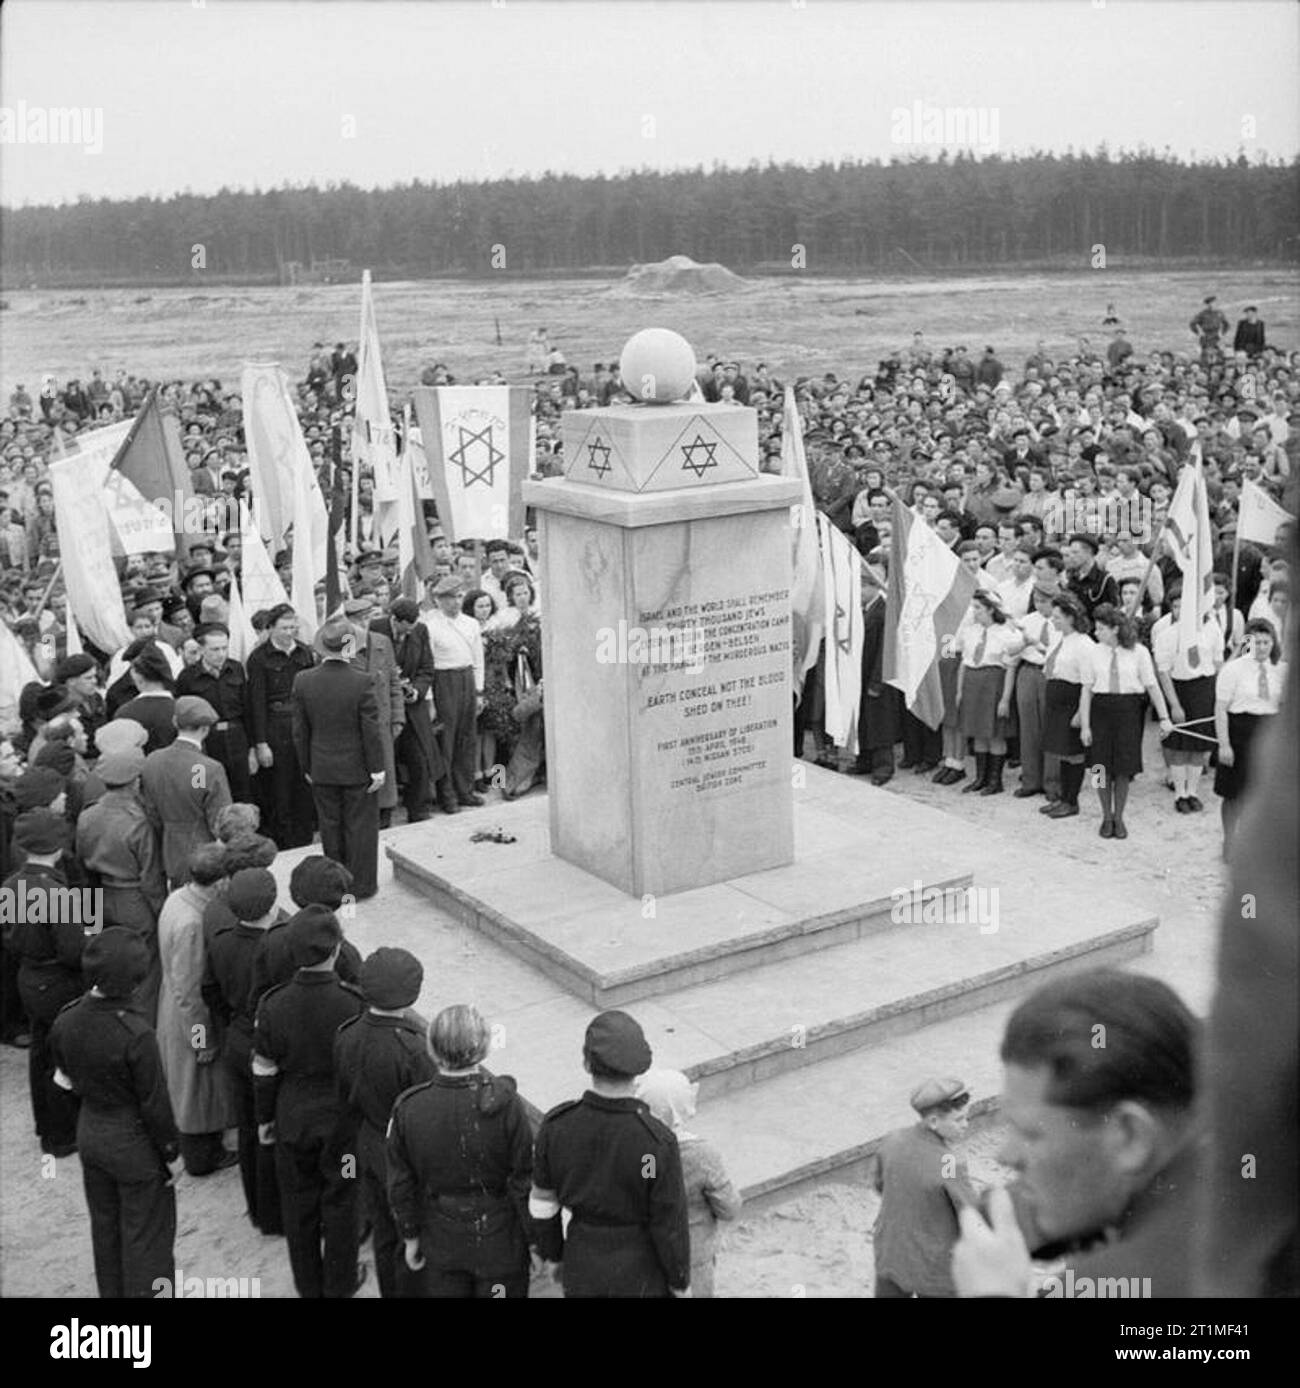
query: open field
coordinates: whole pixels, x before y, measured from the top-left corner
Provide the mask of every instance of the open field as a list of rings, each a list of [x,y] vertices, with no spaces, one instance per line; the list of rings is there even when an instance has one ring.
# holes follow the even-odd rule
[[[774,278],[755,281],[736,295],[634,299],[613,280],[388,283],[375,286],[376,311],[390,390],[399,397],[416,384],[421,367],[442,360],[462,381],[499,366],[512,380],[524,378],[526,338],[538,324],[585,373],[596,360],[609,360],[638,328],[663,325],[684,333],[701,357],[711,350],[751,364],[763,359],[780,375],[836,373],[858,377],[922,329],[932,347],[965,343],[974,355],[991,343],[1007,366],[1017,371],[1040,337],[1055,351],[1073,346],[1081,333],[1103,343],[1102,320],[1113,303],[1139,353],[1156,347],[1190,351],[1195,344],[1187,323],[1206,292],[1215,292],[1233,322],[1246,302],[1257,303],[1274,344],[1300,346],[1300,276],[1292,269],[1146,272],[1098,271],[931,280]],[[359,284],[324,286],[194,290],[18,291],[6,294],[8,309],[0,314],[0,387],[6,396],[19,381],[35,393],[41,373],[85,377],[96,364],[109,375],[119,367],[154,378],[210,378],[235,383],[244,360],[278,360],[294,375],[303,373],[311,343],[355,339],[359,324]],[[498,318],[504,346],[495,345]]]

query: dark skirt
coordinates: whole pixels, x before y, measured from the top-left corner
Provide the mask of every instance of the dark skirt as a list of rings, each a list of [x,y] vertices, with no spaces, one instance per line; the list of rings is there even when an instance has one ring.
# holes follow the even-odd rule
[[[1219,764],[1216,769],[1214,785],[1215,793],[1225,800],[1234,800],[1240,797],[1248,787],[1251,773],[1250,761],[1254,742],[1274,715],[1259,715],[1243,713],[1229,713],[1228,718],[1229,741],[1234,753],[1234,764],[1230,767]]]
[[[1203,737],[1194,737],[1175,731],[1163,741],[1165,751],[1208,753],[1214,744],[1203,739],[1214,737],[1214,711],[1216,682],[1213,675],[1189,680],[1172,680],[1177,699],[1184,711],[1184,722],[1195,724],[1193,732],[1200,733]]]
[[[1000,700],[1005,676],[1005,668],[1001,666],[983,666],[978,668],[966,667],[962,675],[963,687],[959,713],[961,733],[964,737],[985,740],[1007,737],[1009,729],[1009,720],[998,717],[998,704]]]
[[[1044,753],[1056,756],[1081,756],[1084,751],[1078,729],[1069,725],[1078,710],[1082,686],[1066,680],[1052,679],[1046,682],[1046,718],[1042,744]]]
[[[1087,758],[1087,765],[1103,767],[1113,777],[1134,777],[1142,772],[1142,742],[1146,696],[1142,694],[1093,694],[1090,718],[1093,740]]]

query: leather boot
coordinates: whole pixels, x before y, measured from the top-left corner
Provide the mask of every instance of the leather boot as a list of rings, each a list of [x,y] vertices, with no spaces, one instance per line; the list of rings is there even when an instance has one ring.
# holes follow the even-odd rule
[[[968,784],[962,788],[962,793],[970,793],[982,790],[987,783],[989,764],[989,754],[985,752],[976,752],[975,756],[976,768],[976,778]]]
[[[986,784],[982,788],[980,793],[985,796],[989,796],[1003,792],[1002,772],[1005,761],[1005,755],[989,753]]]

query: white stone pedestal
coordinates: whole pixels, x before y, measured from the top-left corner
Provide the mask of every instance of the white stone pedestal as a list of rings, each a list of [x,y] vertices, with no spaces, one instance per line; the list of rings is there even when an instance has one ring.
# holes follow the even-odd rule
[[[525,484],[525,500],[538,514],[545,610],[543,651],[551,846],[554,854],[637,896],[684,891],[793,862],[791,631],[791,508],[799,499],[799,483],[759,473],[755,412],[739,406],[682,405],[621,407],[568,414],[564,420],[566,477]],[[730,481],[712,480],[724,467]]]

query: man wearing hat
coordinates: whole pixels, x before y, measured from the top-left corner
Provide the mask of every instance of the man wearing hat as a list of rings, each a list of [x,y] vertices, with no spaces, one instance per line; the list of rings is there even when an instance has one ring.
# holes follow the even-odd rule
[[[976,1206],[978,1197],[966,1173],[965,1165],[949,1146],[960,1139],[968,1124],[969,1091],[961,1080],[948,1078],[927,1080],[913,1091],[909,1100],[921,1121],[886,1135],[874,1156],[873,1183],[882,1200],[873,1233],[877,1298],[955,1296],[949,1261],[960,1232],[957,1211],[964,1205]]]
[[[405,709],[405,722],[395,744],[396,762],[403,768],[405,777],[403,797],[409,823],[427,819],[432,789],[448,775],[440,741],[434,734],[432,692],[435,671],[427,626],[420,619],[420,608],[414,599],[402,596],[391,603],[388,617],[372,621],[371,630],[389,639],[396,653],[400,683]],[[440,787],[440,794],[454,799],[454,789],[449,785]]]
[[[60,1012],[51,1031],[51,1050],[58,1080],[80,1098],[77,1143],[90,1219],[97,1287],[101,1298],[153,1298],[157,1279],[174,1279],[175,1195],[168,1167],[179,1158],[179,1140],[154,1033],[130,1002],[151,964],[144,942],[131,930],[112,926],[88,941],[82,959],[84,974],[92,989]]]
[[[226,1072],[238,1133],[238,1156],[248,1218],[261,1233],[275,1236],[283,1233],[273,1148],[258,1143],[251,1061],[256,1000],[253,995],[253,962],[277,916],[277,883],[266,868],[242,868],[229,876],[225,897],[230,918],[213,932],[207,943],[205,971],[201,994],[219,1028],[222,1067]]]
[[[1209,365],[1219,352],[1219,338],[1229,330],[1228,320],[1216,306],[1217,296],[1212,294],[1204,297],[1202,309],[1190,320],[1189,328],[1199,339],[1201,347],[1201,359],[1203,365]]]
[[[460,611],[462,586],[459,580],[449,575],[433,586],[436,609],[424,615],[434,659],[434,700],[443,728],[443,751],[450,768],[452,798],[440,793],[440,803],[445,812],[455,813],[460,806],[482,806],[483,800],[473,790],[477,749],[477,715],[482,710],[485,670],[483,642],[478,622]]]
[[[565,1297],[656,1297],[689,1295],[690,1257],[688,1209],[676,1136],[635,1097],[635,1079],[651,1067],[652,1051],[638,1022],[620,1010],[597,1014],[586,1030],[583,1062],[593,1082],[582,1098],[564,1103],[548,1112],[536,1134],[530,1214],[536,1222],[539,1253],[548,1264],[561,1263]],[[566,1236],[562,1227],[561,1208],[572,1211]]]
[[[147,755],[141,774],[141,799],[155,831],[160,834],[165,874],[173,891],[188,881],[189,854],[200,844],[215,841],[218,815],[232,801],[229,785],[223,766],[202,750],[210,728],[217,720],[216,712],[205,699],[187,695],[176,700],[177,739],[171,744]]]
[[[93,658],[83,653],[75,653],[64,657],[57,662],[54,673],[55,685],[64,688],[75,704],[77,715],[86,732],[89,746],[93,752],[96,731],[106,722],[107,714],[103,696],[99,689],[98,666]]]
[[[387,765],[392,753],[391,738],[384,738],[376,699],[374,677],[350,666],[357,646],[354,627],[347,618],[328,620],[317,633],[317,646],[323,658],[321,665],[298,675],[291,694],[294,741],[298,759],[311,786],[325,855],[344,864],[353,875],[356,899],[366,899],[376,894],[379,814],[378,798],[387,778]]]
[[[334,1040],[339,1027],[366,1007],[362,993],[339,979],[333,969],[344,937],[336,915],[323,906],[307,906],[287,926],[297,971],[292,980],[270,990],[260,1001],[255,1018],[252,1061],[259,1142],[274,1145],[285,1231],[296,1290],[302,1298],[348,1298],[358,1289],[355,1156],[343,1125],[334,1064]]]
[[[257,769],[256,755],[251,749],[246,723],[247,679],[243,665],[228,656],[230,635],[228,627],[221,623],[209,623],[196,628],[195,636],[200,646],[200,660],[183,670],[176,683],[177,696],[196,696],[206,701],[217,714],[204,744],[205,751],[223,765],[233,799],[245,803],[253,801],[251,778]]]
[[[36,1131],[44,1153],[63,1158],[76,1150],[76,1101],[53,1082],[54,1065],[49,1048],[50,1031],[61,1008],[83,994],[81,959],[87,931],[100,922],[82,918],[83,893],[68,891],[67,879],[58,864],[72,836],[62,813],[50,808],[30,808],[19,814],[13,828],[13,848],[25,856],[22,865],[5,879],[0,891],[7,900],[24,904],[6,924],[5,953],[18,959],[17,986],[30,1025],[29,1086]]]
[[[157,917],[167,893],[160,846],[137,789],[146,757],[138,749],[101,757],[96,770],[107,789],[97,802],[80,813],[76,828],[76,851],[93,884],[103,889],[105,923],[126,927],[137,933],[146,946],[149,966],[135,1001],[151,1028],[155,1017],[160,974],[157,951]]]
[[[388,1199],[385,1134],[395,1101],[407,1089],[432,1079],[438,1073],[425,1045],[425,1029],[408,1011],[417,1002],[423,982],[423,967],[413,955],[403,949],[380,947],[362,965],[360,986],[369,1007],[340,1026],[334,1044],[334,1059],[346,1127],[357,1156],[365,1212],[374,1227],[373,1244],[380,1295],[385,1298],[412,1294],[411,1282]]]
[[[261,794],[266,830],[282,850],[310,844],[314,826],[314,801],[297,756],[293,735],[292,688],[297,675],[314,667],[311,649],[297,640],[298,618],[292,606],[284,602],[267,611],[269,636],[250,653],[246,662],[248,680],[247,703],[249,729],[261,774]]]
[[[96,744],[99,756],[95,766],[91,768],[82,789],[82,810],[88,808],[101,798],[106,788],[98,770],[99,763],[105,758],[119,753],[137,750],[142,752],[148,736],[147,731],[142,725],[131,719],[109,721],[98,730]]]
[[[355,650],[351,660],[352,669],[371,675],[384,750],[385,781],[377,794],[380,829],[389,827],[393,810],[398,804],[395,744],[403,731],[406,719],[406,708],[395,650],[389,638],[371,628],[376,609],[373,597],[358,594],[344,603],[344,615],[352,629]]]

